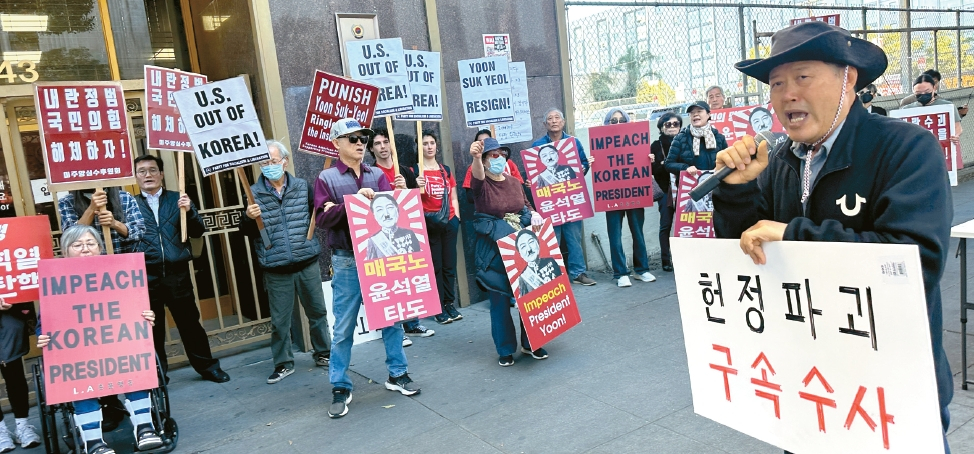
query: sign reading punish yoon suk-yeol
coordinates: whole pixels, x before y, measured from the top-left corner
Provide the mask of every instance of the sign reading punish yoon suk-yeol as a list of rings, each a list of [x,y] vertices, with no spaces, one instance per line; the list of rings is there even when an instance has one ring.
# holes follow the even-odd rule
[[[317,70],[315,75],[308,107],[300,137],[299,148],[307,152],[338,158],[338,152],[331,139],[330,132],[333,122],[346,118],[354,118],[364,125],[371,125],[379,90],[373,86]]]
[[[407,114],[396,115],[398,120],[438,121],[443,119],[442,106],[440,52],[415,51],[407,50],[405,54],[405,62],[408,73],[410,90],[412,99],[413,111]]]
[[[491,57],[458,61],[458,66],[465,119],[467,127],[477,127],[490,124],[507,123],[514,121],[515,115],[508,62],[506,57]]]
[[[173,94],[194,148],[197,159],[204,176],[270,159],[265,140],[248,88],[241,76],[179,91]]]
[[[345,43],[348,57],[349,73],[353,79],[373,85],[379,88],[379,96],[376,106],[375,116],[379,117],[413,111],[413,105],[407,68],[401,38],[357,41],[349,41]]]

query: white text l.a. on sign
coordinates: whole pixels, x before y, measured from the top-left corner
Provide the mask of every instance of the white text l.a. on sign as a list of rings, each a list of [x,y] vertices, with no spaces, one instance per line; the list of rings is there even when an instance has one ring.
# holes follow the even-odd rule
[[[672,238],[672,249],[695,412],[739,431],[795,453],[943,453],[943,439],[923,283],[918,248],[911,245],[805,242],[775,242],[766,245],[767,265],[755,265],[740,249],[739,240]]]

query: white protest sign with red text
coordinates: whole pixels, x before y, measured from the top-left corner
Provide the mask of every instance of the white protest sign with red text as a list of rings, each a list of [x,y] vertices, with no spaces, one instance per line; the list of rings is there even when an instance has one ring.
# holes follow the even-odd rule
[[[44,82],[34,84],[37,118],[43,148],[49,190],[58,192],[78,189],[135,184],[133,158],[131,152],[124,95],[121,82]]]
[[[593,127],[589,129],[590,151],[595,160],[592,164],[594,207],[596,212],[600,212],[650,207],[653,203],[653,177],[651,173],[652,163],[649,155],[651,141],[648,122],[635,122]]]
[[[802,453],[943,453],[942,430],[919,251],[915,245],[809,242],[765,242],[766,265],[755,265],[736,239],[672,239],[672,252],[695,412],[734,429],[787,450]]]
[[[943,152],[951,186],[957,186],[957,161],[963,162],[962,158],[956,159],[960,156],[959,149],[949,139],[956,134],[954,130],[957,119],[953,117],[955,109],[953,105],[932,105],[914,108],[893,110],[888,115],[893,118],[898,118],[922,127],[932,133],[939,142]]]
[[[345,204],[364,304],[369,328],[375,330],[387,327],[406,319],[428,317],[441,313],[441,308],[419,189],[411,189],[376,193],[372,200],[358,194],[344,196]]]
[[[713,171],[706,171],[700,172],[699,177],[691,176],[687,171],[682,171],[678,181],[677,198],[673,220],[674,228],[672,237],[697,238],[715,238],[716,234],[713,227],[713,207],[712,194],[708,193],[698,201],[693,201],[690,195],[691,191],[696,188],[698,184],[713,176]]]
[[[712,110],[710,120],[710,125],[724,136],[728,144],[732,144],[747,134],[754,138],[758,132],[771,131],[776,133],[777,138],[783,142],[786,138],[784,134],[785,130],[777,117],[771,104],[759,106],[749,106]]]
[[[312,153],[337,158],[338,152],[331,139],[330,132],[332,123],[340,119],[351,118],[358,120],[361,125],[370,125],[375,111],[379,89],[371,85],[321,71],[316,70],[309,103],[300,138],[299,149]]]
[[[187,152],[193,152],[193,147],[184,125],[172,94],[176,91],[207,84],[207,77],[203,75],[167,68],[145,65],[146,106],[145,115],[148,125],[146,132],[147,147],[153,149]]]
[[[38,266],[39,259],[49,259],[54,257],[48,217],[42,215],[0,219],[0,297],[8,304],[28,302],[38,300],[39,291]]]
[[[45,398],[48,405],[155,388],[159,386],[151,326],[142,316],[142,312],[149,309],[148,287],[143,253],[41,260],[39,267],[41,282],[40,306],[41,330],[52,339],[43,351]]]
[[[594,213],[588,194],[587,186],[574,136],[559,141],[528,149],[521,152],[527,175],[540,214],[546,218],[551,219],[555,226],[592,217]]]
[[[498,240],[498,249],[502,258],[516,299],[519,312],[532,349],[538,349],[580,323],[581,319],[568,275],[564,266],[564,261],[550,220],[546,220],[538,233],[534,232],[530,226]]]

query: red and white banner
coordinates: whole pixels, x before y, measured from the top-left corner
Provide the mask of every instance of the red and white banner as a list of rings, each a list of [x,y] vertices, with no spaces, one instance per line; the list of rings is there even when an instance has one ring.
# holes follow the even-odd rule
[[[142,312],[149,309],[148,287],[143,253],[134,253],[87,257],[40,260],[39,271],[41,282],[40,306],[41,330],[52,339],[43,350],[45,403],[49,405],[155,388],[159,386],[151,325],[142,317]],[[163,323],[164,314],[157,314],[157,322]]]
[[[831,14],[833,15],[816,16],[800,18],[791,19],[789,25],[796,25],[802,23],[819,21],[820,22],[825,22],[831,25],[839,27],[840,25],[840,14]]]
[[[555,226],[595,216],[589,197],[580,157],[573,136],[559,141],[521,151],[523,161],[539,213],[546,218],[551,219]]]
[[[564,266],[564,261],[550,220],[546,220],[539,233],[535,233],[530,226],[498,240],[498,248],[506,268],[522,321],[532,349],[538,349],[581,322],[580,316],[569,278]]]
[[[960,152],[959,148],[950,142],[950,138],[956,134],[954,130],[957,119],[954,116],[955,108],[951,105],[933,105],[921,107],[889,111],[889,117],[898,118],[922,127],[930,131],[939,142],[943,152],[951,186],[957,186],[957,171],[959,167],[956,162],[962,162],[962,158],[958,159]]]
[[[943,437],[919,251],[916,245],[779,241],[765,244],[766,265],[757,265],[741,251],[738,239],[672,239],[673,262],[695,412],[765,442],[796,453],[943,453]]]
[[[715,238],[716,236],[713,226],[713,207],[712,194],[707,194],[698,201],[693,201],[689,193],[700,183],[713,176],[713,171],[702,171],[698,177],[691,176],[687,171],[681,171],[678,183],[677,196],[673,221],[674,227],[672,237],[697,238]]]
[[[34,84],[36,113],[43,148],[49,190],[57,192],[78,189],[135,184],[133,158],[131,152],[124,95],[121,82],[44,82]]]
[[[653,189],[652,163],[650,157],[650,146],[651,142],[648,122],[633,122],[593,127],[589,129],[590,152],[596,160],[592,163],[594,210],[599,212],[650,207],[653,205]]]
[[[775,132],[778,137],[782,142],[786,139],[785,130],[775,114],[773,107],[770,103],[766,105],[748,106],[714,110],[711,112],[710,125],[724,136],[729,145],[742,138],[745,134],[754,137],[758,132],[767,131]]]
[[[374,86],[318,70],[316,69],[306,115],[300,136],[299,149],[310,153],[323,155],[334,158],[338,158],[338,152],[333,143],[330,133],[333,122],[346,118],[353,118],[363,125],[371,125],[375,107],[379,97],[379,89]]]
[[[176,91],[207,84],[207,77],[203,75],[167,68],[145,65],[144,70],[144,76],[146,93],[145,98],[146,105],[145,114],[147,126],[146,131],[147,148],[154,149],[187,152],[194,152],[193,147],[173,97],[171,95]]]
[[[0,218],[0,297],[8,304],[36,301],[39,295],[38,266],[39,259],[49,259],[54,257],[48,216],[26,216],[28,217]]]
[[[419,189],[411,189],[377,193],[372,200],[357,194],[344,196],[345,204],[368,324],[374,330],[384,328],[406,319],[428,317],[441,313],[441,308],[431,256],[423,209]]]

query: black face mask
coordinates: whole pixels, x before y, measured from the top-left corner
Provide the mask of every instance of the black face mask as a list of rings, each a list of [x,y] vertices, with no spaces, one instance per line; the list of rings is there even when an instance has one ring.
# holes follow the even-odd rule
[[[865,92],[860,95],[860,99],[863,104],[865,104],[870,103],[873,99],[873,94],[869,92]]]
[[[926,105],[933,101],[934,94],[932,93],[924,93],[922,94],[916,95],[916,98],[919,103],[923,105]]]

